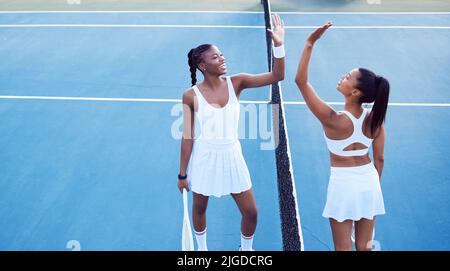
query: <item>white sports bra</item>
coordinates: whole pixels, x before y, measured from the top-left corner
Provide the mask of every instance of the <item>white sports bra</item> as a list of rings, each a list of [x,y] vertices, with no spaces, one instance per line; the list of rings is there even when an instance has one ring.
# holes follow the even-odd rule
[[[339,111],[345,114],[349,117],[353,124],[353,132],[351,136],[345,139],[337,140],[329,139],[324,132],[324,136],[327,143],[328,148],[331,153],[341,156],[349,157],[352,156],[361,156],[367,154],[372,143],[373,139],[369,138],[365,136],[362,129],[363,123],[369,111],[368,109],[363,109],[363,112],[359,118],[355,118],[350,112],[344,111]],[[343,150],[347,147],[355,143],[360,143],[368,147],[363,149],[357,150]]]

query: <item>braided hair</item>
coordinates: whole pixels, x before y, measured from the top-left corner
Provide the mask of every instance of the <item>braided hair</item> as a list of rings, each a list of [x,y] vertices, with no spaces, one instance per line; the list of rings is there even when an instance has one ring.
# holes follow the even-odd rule
[[[188,64],[190,69],[192,86],[194,86],[195,85],[197,81],[196,76],[196,69],[198,69],[198,65],[200,64],[202,60],[201,56],[203,52],[209,50],[212,45],[210,44],[203,44],[199,46],[190,50],[187,56],[188,56]]]

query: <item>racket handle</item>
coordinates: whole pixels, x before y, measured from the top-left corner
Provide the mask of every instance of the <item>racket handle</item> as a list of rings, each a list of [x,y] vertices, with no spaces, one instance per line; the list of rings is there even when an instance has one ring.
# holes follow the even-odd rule
[[[188,209],[187,194],[187,190],[185,189],[183,189],[183,202],[184,212],[187,213]]]

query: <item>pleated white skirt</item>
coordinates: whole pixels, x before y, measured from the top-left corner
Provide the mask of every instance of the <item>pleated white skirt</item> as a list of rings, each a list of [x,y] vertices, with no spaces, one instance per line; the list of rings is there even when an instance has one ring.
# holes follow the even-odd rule
[[[384,202],[378,174],[376,169],[372,163],[366,165],[354,167],[331,167],[330,177],[328,187],[326,204],[322,215],[327,218],[333,218],[339,222],[346,220],[350,220],[357,221],[363,218],[372,220],[374,216],[385,214]]]
[[[242,154],[242,148],[238,139],[229,143],[214,144],[200,140],[195,140],[187,171],[189,187],[193,192],[207,196],[212,196],[219,197],[233,193],[240,193],[249,190],[252,186],[251,180],[248,168]]]

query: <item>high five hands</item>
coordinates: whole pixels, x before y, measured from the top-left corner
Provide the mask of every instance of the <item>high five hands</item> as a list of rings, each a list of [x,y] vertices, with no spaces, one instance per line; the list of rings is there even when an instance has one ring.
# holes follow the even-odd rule
[[[284,23],[281,19],[278,14],[273,14],[272,17],[273,25],[273,29],[267,29],[267,30],[270,34],[273,41],[275,47],[278,47],[284,44],[284,40],[285,32]]]
[[[332,22],[329,21],[322,26],[318,28],[311,33],[307,39],[307,44],[313,46],[316,41],[320,39],[323,34],[333,25]]]

